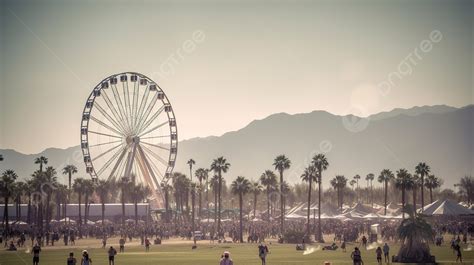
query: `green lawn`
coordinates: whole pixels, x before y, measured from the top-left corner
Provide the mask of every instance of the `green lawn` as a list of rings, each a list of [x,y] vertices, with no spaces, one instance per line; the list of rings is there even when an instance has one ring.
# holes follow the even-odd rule
[[[251,265],[259,265],[260,263],[257,253],[257,245],[253,244],[229,244],[211,245],[207,243],[201,243],[196,250],[191,250],[191,244],[177,243],[179,244],[166,244],[166,242],[162,245],[156,246],[152,246],[151,251],[147,254],[142,246],[132,246],[126,247],[126,253],[116,255],[116,265],[126,264],[135,265],[192,265],[207,265],[218,264],[221,253],[226,250],[230,251],[234,264]],[[297,264],[306,265],[323,264],[324,261],[329,261],[333,264],[352,264],[349,257],[350,251],[355,246],[348,244],[348,252],[344,253],[340,251],[323,251],[319,250],[304,256],[302,251],[296,251],[294,245],[289,245],[273,244],[269,245],[270,253],[268,257],[267,265],[290,265]],[[43,248],[40,261],[40,265],[64,265],[69,252],[73,251],[78,259],[78,265],[80,262],[79,256],[82,249],[86,249],[86,246],[79,246],[73,249],[61,247],[60,249]],[[18,265],[31,264],[32,256],[24,250],[13,252],[9,252],[2,250],[0,252],[0,265]],[[432,246],[432,252],[436,257],[439,262],[448,264],[454,262],[455,256],[447,246],[439,247]],[[108,264],[106,251],[95,245],[92,247],[87,248],[93,261],[93,265],[104,265]],[[375,255],[375,250],[362,250],[362,256],[366,264],[376,264]],[[474,251],[463,251],[464,260],[464,264],[474,264]],[[396,253],[398,247],[392,246],[392,253]]]

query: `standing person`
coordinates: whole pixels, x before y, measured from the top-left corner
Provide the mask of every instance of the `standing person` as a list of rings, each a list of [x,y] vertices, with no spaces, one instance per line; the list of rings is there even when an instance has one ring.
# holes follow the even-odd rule
[[[460,244],[456,244],[454,248],[457,254],[456,262],[460,261],[462,264],[463,260],[462,262],[462,256]]]
[[[117,251],[112,247],[114,246],[110,246],[109,250],[108,251],[108,255],[109,265],[114,265],[114,258],[117,253]]]
[[[381,247],[377,247],[376,252],[376,256],[378,264],[381,265],[382,261],[382,251]]]
[[[107,241],[107,237],[104,233],[102,241],[102,248],[105,248],[106,246]]]
[[[37,242],[33,248],[32,247],[33,261],[33,265],[38,265],[39,263],[39,257],[41,250],[41,248]]]
[[[345,238],[342,242],[341,246],[342,252],[346,252],[346,245]]]
[[[150,241],[147,237],[145,240],[145,244],[146,252],[149,252],[150,245]]]
[[[230,260],[230,253],[227,251],[226,250],[223,254],[223,257],[221,258],[220,265],[233,265],[233,262],[231,258]]]
[[[262,243],[260,243],[259,247],[258,245],[259,252],[259,256],[262,262],[262,265],[266,265],[266,257],[269,251],[267,246]]]
[[[90,258],[88,253],[87,250],[83,250],[83,253],[81,261],[81,265],[91,265],[92,263],[92,259]]]
[[[120,238],[119,243],[120,248],[119,246],[119,252],[122,253],[124,252],[125,239],[123,238],[124,237]]]
[[[384,258],[386,263],[390,263],[389,255],[389,251],[390,249],[387,243],[385,243],[383,247]]]
[[[76,265],[76,258],[74,258],[74,254],[75,253],[71,252],[70,251],[69,256],[67,259],[67,265]]]
[[[366,239],[365,234],[362,238],[362,245],[366,250],[367,248],[367,237]]]
[[[351,254],[351,258],[353,261],[353,265],[362,265],[363,263],[361,255],[361,253],[358,247],[355,247],[354,251]]]

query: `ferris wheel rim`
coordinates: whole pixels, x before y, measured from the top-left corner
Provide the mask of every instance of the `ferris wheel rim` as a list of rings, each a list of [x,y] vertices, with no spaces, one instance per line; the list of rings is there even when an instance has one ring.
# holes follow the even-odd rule
[[[170,148],[168,153],[166,169],[164,173],[160,173],[162,176],[161,182],[167,182],[171,176],[176,161],[178,145],[178,132],[175,114],[168,97],[162,88],[154,80],[143,74],[131,71],[129,72],[123,72],[110,75],[100,81],[92,90],[88,97],[82,113],[81,126],[81,133],[80,135],[82,152],[87,173],[91,176],[92,179],[99,179],[100,175],[97,169],[94,165],[94,158],[92,158],[90,148],[94,146],[89,145],[89,135],[92,131],[89,130],[89,125],[90,119],[88,118],[84,120],[85,115],[90,115],[95,106],[96,98],[100,96],[100,91],[103,89],[102,84],[109,83],[112,78],[119,78],[123,76],[136,76],[136,83],[141,82],[142,78],[151,84],[153,84],[157,86],[163,98],[159,99],[164,107],[169,105],[169,110],[165,111],[169,128],[169,134],[161,136],[162,138],[169,137],[170,141],[169,144]],[[121,131],[117,128],[116,132],[118,135],[107,134],[98,132],[95,133],[117,138],[122,139],[115,142],[117,143],[124,139],[124,131]],[[152,178],[157,189],[159,189],[160,184],[155,176]],[[140,136],[148,134],[147,132],[139,131],[139,129],[133,133],[141,133]],[[140,150],[142,158],[145,158],[147,155],[145,151]],[[150,165],[146,165],[151,172],[154,172]],[[123,144],[113,147],[121,149]],[[145,93],[150,88],[147,84]],[[148,138],[158,138],[159,136],[152,137],[150,135]],[[144,122],[147,123],[147,120],[149,112]],[[99,145],[105,145],[109,143],[96,144]],[[153,122],[151,118],[148,122]],[[141,101],[140,105],[144,103]],[[148,152],[150,155],[151,151]],[[146,137],[142,139],[147,139]]]

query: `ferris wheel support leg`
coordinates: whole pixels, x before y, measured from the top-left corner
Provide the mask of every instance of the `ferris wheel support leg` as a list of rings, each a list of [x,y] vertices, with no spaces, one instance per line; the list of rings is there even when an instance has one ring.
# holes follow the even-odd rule
[[[131,176],[131,172],[134,159],[136,151],[137,145],[138,144],[134,143],[133,144],[132,150],[128,153],[127,159],[127,163],[126,165],[124,177],[130,178]]]

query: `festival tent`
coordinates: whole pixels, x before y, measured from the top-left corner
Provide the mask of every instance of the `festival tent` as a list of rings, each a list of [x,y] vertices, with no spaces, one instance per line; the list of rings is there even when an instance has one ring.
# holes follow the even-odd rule
[[[285,219],[290,220],[306,219],[306,217],[302,215],[300,215],[296,213],[291,213],[293,214],[289,214],[285,216]]]
[[[104,224],[111,224],[113,223],[109,220],[108,219],[104,219]],[[99,220],[95,222],[95,224],[100,225],[102,224],[102,220]]]
[[[69,223],[74,224],[77,222],[73,220],[68,217],[67,217],[65,218],[64,218],[60,220],[59,221],[59,222],[64,223]]]
[[[469,215],[473,215],[474,211],[471,210],[461,205],[454,201],[448,199],[443,201],[442,200],[438,200],[430,204],[425,206],[423,209],[424,210],[420,209],[417,211],[420,212],[424,214],[424,215],[433,216],[452,216]]]
[[[379,219],[380,217],[379,215],[372,213],[370,213],[368,214],[364,216],[363,215],[363,219],[369,220],[374,219]]]

